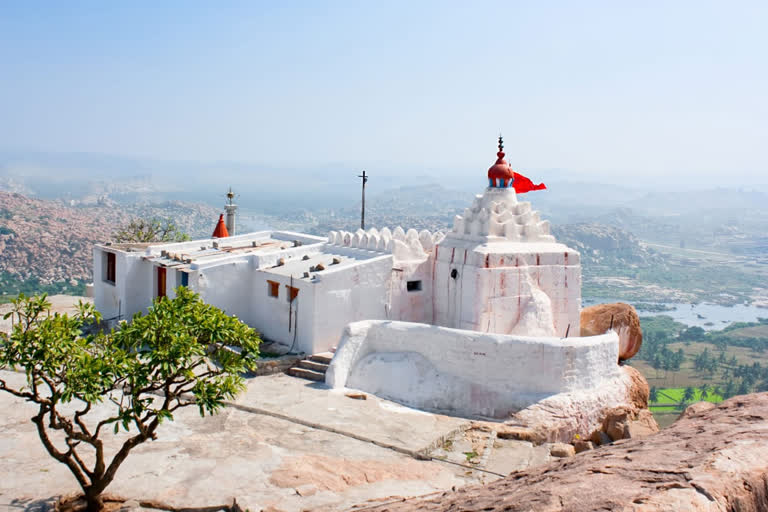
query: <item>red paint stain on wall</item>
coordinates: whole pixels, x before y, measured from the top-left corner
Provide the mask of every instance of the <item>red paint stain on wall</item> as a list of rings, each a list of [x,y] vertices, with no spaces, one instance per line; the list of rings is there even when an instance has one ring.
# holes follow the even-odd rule
[[[486,254],[485,261],[485,268],[489,268],[489,254]]]

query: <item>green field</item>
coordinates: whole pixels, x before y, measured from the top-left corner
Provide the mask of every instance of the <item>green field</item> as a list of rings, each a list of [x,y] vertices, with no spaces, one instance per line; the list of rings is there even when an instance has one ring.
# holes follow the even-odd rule
[[[650,409],[661,426],[666,426],[674,422],[687,405],[700,401],[716,403],[732,396],[768,390],[768,320],[764,319],[749,323],[734,323],[720,331],[707,332],[698,327],[688,327],[664,316],[641,317],[643,336],[643,347],[630,364],[644,375],[651,389]]]
[[[657,389],[657,399],[649,404],[652,412],[668,412],[679,411],[685,392],[685,388],[680,387],[676,388],[667,388]],[[720,403],[723,399],[722,395],[714,393],[713,391],[708,389],[703,397],[700,389],[694,388],[694,396],[686,403],[693,403],[699,401],[706,401],[714,403]]]

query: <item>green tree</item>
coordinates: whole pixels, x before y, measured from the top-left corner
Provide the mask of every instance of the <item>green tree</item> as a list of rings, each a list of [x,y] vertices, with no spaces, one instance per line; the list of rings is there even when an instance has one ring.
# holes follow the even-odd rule
[[[654,385],[650,390],[649,398],[649,402],[652,403],[656,403],[658,400],[658,391],[657,389]]]
[[[699,399],[702,401],[706,400],[708,395],[710,391],[710,386],[707,384],[702,384],[699,388]]]
[[[119,243],[134,242],[179,242],[186,241],[190,239],[188,235],[180,231],[178,227],[169,219],[150,218],[152,219],[135,218],[115,232],[113,236],[114,241]]]
[[[692,401],[695,397],[695,391],[693,387],[689,386],[684,389],[684,391],[682,399],[684,402],[688,402]]]
[[[45,296],[27,298],[21,295],[13,301],[12,315],[15,324],[10,337],[0,340],[0,369],[24,368],[26,375],[26,386],[14,386],[0,377],[0,389],[35,404],[38,412],[32,419],[42,443],[51,456],[68,467],[82,488],[89,512],[103,509],[102,493],[115,477],[117,470],[133,448],[148,440],[156,440],[161,421],[172,420],[176,409],[194,405],[202,415],[214,413],[245,387],[241,372],[253,367],[253,356],[258,355],[259,336],[254,330],[218,309],[205,303],[193,292],[181,286],[175,299],[159,298],[145,315],[135,314],[131,323],[109,333],[87,334],[84,328],[100,319],[92,305],[81,303],[75,315],[45,315],[50,305]],[[107,454],[103,439],[112,431],[116,434],[121,428],[130,434],[116,453]],[[64,438],[64,446],[56,440],[60,436]],[[90,414],[99,403],[97,414]],[[74,407],[60,407],[69,403]]]

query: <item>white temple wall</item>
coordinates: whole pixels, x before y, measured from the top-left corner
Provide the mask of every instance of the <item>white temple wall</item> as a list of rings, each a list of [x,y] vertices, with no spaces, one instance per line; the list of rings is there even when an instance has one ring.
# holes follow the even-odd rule
[[[389,305],[387,319],[423,323],[431,323],[433,316],[432,298],[433,290],[433,257],[423,261],[408,262],[396,260],[390,274],[387,293]],[[409,291],[409,282],[414,289]]]
[[[199,269],[194,289],[206,303],[210,304],[224,311],[229,315],[233,315],[250,324],[253,319],[251,304],[251,268],[249,259],[243,257],[227,263]],[[173,272],[168,268],[167,281]]]
[[[317,274],[317,278],[313,283],[315,294],[311,345],[301,349],[308,353],[327,351],[338,344],[345,326],[349,323],[365,319],[386,319],[388,314],[387,291],[393,260],[391,255],[383,255],[350,267],[326,270]]]
[[[119,318],[124,319],[130,319],[134,313],[146,310],[151,304],[154,297],[153,267],[150,263],[143,261],[140,253],[127,253],[119,251],[112,251],[95,247],[93,251],[94,259],[94,304],[105,320],[115,321]],[[105,257],[108,252],[115,253],[115,284],[106,281]]]
[[[448,237],[438,248],[435,267],[434,324],[442,326],[486,332],[511,333],[529,303],[532,286],[544,292],[551,302],[552,321],[541,326],[544,333],[564,335],[570,323],[572,333],[578,325],[581,302],[581,271],[578,253],[560,244],[548,243],[529,244],[496,242],[482,246],[495,252],[472,251],[475,242]],[[454,269],[457,274],[456,279],[450,278]]]
[[[249,319],[247,323],[259,332],[263,338],[279,342],[291,346],[295,340],[294,352],[315,353],[312,351],[315,293],[314,284],[306,280],[295,278],[291,282],[291,277],[262,271],[254,271],[252,279],[248,279],[250,295],[246,303],[249,310]],[[269,296],[268,280],[279,283],[278,297]],[[299,290],[298,295],[291,304],[289,300],[289,285]]]
[[[546,397],[564,392],[592,389],[618,375],[618,337],[615,332],[588,338],[539,338],[483,333],[401,322],[363,321],[348,326],[326,375],[326,383],[335,388],[344,387],[358,389],[414,407],[471,416],[504,417]]]
[[[123,291],[124,295],[122,318],[129,319],[137,312],[146,312],[151,305],[155,297],[155,288],[156,280],[153,273],[154,267],[152,264],[144,260],[138,255],[119,255],[125,258],[121,260],[118,256],[117,263],[118,268],[122,260],[126,265],[126,273],[123,281],[124,285]],[[118,269],[118,280],[120,273]]]
[[[457,328],[475,328],[470,326],[477,323],[477,318],[473,318],[475,310],[479,301],[482,285],[477,280],[477,270],[472,263],[472,251],[468,248],[437,245],[435,260],[433,301],[434,307],[434,323],[441,326]],[[456,278],[450,277],[453,270],[457,272]]]

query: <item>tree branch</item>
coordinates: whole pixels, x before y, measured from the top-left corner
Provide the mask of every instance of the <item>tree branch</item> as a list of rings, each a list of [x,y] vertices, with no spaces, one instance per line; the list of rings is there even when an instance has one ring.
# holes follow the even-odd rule
[[[84,489],[89,485],[89,481],[72,458],[71,456],[72,452],[71,447],[67,453],[60,452],[52,443],[45,429],[44,422],[44,417],[46,412],[47,406],[41,405],[39,414],[32,418],[32,422],[36,425],[39,437],[44,446],[50,455],[58,461],[66,465],[74,475],[80,485]]]

